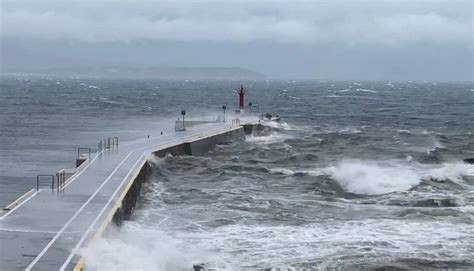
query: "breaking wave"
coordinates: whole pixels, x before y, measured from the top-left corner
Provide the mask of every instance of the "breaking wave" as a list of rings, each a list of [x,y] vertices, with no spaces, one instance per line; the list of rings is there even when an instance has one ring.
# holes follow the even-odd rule
[[[331,177],[335,179],[343,189],[351,193],[369,195],[377,195],[400,191],[405,191],[419,184],[420,180],[419,176],[412,170],[400,165],[383,164],[370,161],[348,160],[344,160],[333,167],[329,167],[327,171]]]
[[[264,126],[269,127],[274,129],[291,130],[295,130],[296,128],[292,126],[291,126],[286,122],[285,122],[267,121],[265,122],[263,122],[263,124]]]
[[[286,175],[288,176],[303,175],[320,176],[323,174],[322,170],[316,170],[318,169],[312,170],[296,170],[278,167],[277,168],[273,168],[269,169],[269,171],[270,173]]]
[[[420,170],[419,168],[419,173],[422,179],[426,180],[443,181],[449,180],[459,184],[464,184],[465,177],[470,176],[474,176],[474,166],[467,164],[459,162],[460,163],[446,163],[438,166],[434,165],[424,166],[419,164]]]
[[[452,254],[459,247],[469,247],[469,239],[464,238],[474,228],[470,226],[458,231],[450,230],[451,224],[447,222],[380,220],[369,220],[361,221],[335,221],[332,225],[326,222],[308,224],[296,227],[292,226],[267,226],[227,225],[202,232],[196,231],[176,231],[173,237],[160,230],[127,225],[120,231],[120,235],[101,239],[92,247],[83,252],[87,259],[88,268],[95,270],[192,270],[192,265],[204,263],[212,270],[252,270],[264,268],[281,268],[288,270],[315,267],[310,263],[300,263],[302,259],[313,259],[318,267],[324,269],[346,269],[356,264],[362,269],[372,269],[377,259],[394,260],[389,257],[395,253],[407,257],[427,257],[434,260],[435,256],[426,254],[426,248],[443,244],[437,249],[442,253]],[[468,257],[469,252],[461,250],[459,257]],[[349,253],[343,262],[344,257],[335,251]],[[446,238],[460,240],[456,242],[444,242]],[[374,255],[373,250],[379,250],[381,254]],[[235,249],[235,243],[239,244],[240,250]],[[242,253],[249,252],[242,260]],[[217,248],[219,256],[214,253]],[[313,251],[318,251],[316,256]],[[269,251],[273,252],[268,256]]]
[[[343,160],[336,165],[325,169],[324,172],[336,180],[341,187],[348,192],[356,194],[367,195],[377,195],[389,193],[406,191],[418,185],[422,180],[439,182],[450,181],[459,184],[466,185],[465,178],[474,175],[474,166],[462,163],[447,163],[439,165],[424,165],[417,163],[413,163],[409,165],[402,162],[386,161],[382,162],[353,160]],[[312,172],[317,175],[317,170]]]
[[[265,144],[263,145],[279,143],[283,142],[287,139],[291,138],[291,136],[273,132],[268,135],[260,136],[256,136],[250,135],[252,136],[247,136],[245,140],[248,142],[254,143]]]
[[[161,271],[172,270],[181,271],[190,270],[194,264],[199,263],[204,258],[212,258],[211,254],[195,246],[184,250],[182,247],[182,241],[174,238],[163,231],[156,229],[148,229],[136,223],[128,222],[119,230],[115,228],[109,229],[108,237],[100,239],[91,246],[83,250],[81,253],[87,260],[87,268],[93,270],[157,270]]]

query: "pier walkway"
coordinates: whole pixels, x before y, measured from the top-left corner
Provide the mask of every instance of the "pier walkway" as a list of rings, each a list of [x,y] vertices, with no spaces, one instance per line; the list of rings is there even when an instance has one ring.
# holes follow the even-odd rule
[[[186,131],[167,134],[136,141],[121,143],[117,148],[105,149],[91,156],[89,160],[80,166],[73,176],[67,180],[61,191],[53,190],[49,187],[42,186],[27,196],[18,204],[0,217],[0,270],[72,270],[80,258],[76,253],[96,236],[100,236],[112,219],[115,210],[119,207],[133,180],[152,153],[185,143],[234,131],[243,130],[241,125],[232,126],[227,123],[211,123],[196,126]]]

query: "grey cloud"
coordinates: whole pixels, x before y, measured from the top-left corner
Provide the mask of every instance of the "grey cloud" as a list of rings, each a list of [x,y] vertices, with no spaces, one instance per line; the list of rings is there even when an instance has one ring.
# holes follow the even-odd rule
[[[287,44],[342,44],[395,45],[429,43],[438,44],[461,44],[472,46],[473,24],[471,1],[417,1],[409,2],[379,1],[360,2],[346,1],[284,2],[248,1],[243,3],[220,1],[201,3],[183,1],[171,2],[151,2],[147,1],[119,2],[74,2],[67,5],[63,2],[51,2],[47,5],[41,2],[7,1],[2,8],[2,36],[10,38],[94,42],[172,41],[182,41],[229,42],[233,43],[264,42]]]
[[[474,80],[473,11],[473,0],[366,0],[278,1],[257,0],[227,1],[122,1],[88,0],[48,1],[0,0],[1,10],[0,70],[55,68],[77,66],[131,66],[135,67],[168,66],[239,66],[253,69],[275,78],[371,79],[410,80]]]

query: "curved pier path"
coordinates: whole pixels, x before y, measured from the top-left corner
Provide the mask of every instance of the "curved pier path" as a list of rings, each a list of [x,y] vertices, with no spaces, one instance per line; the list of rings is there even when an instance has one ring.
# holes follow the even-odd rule
[[[211,123],[196,126],[186,131],[173,133],[125,143],[120,143],[117,148],[105,149],[92,156],[90,160],[81,165],[72,177],[68,179],[62,191],[53,190],[49,187],[43,186],[27,195],[13,208],[0,217],[0,270],[71,270],[83,261],[75,253],[95,237],[99,236],[111,221],[115,211],[122,205],[122,200],[150,155],[153,153],[186,144],[195,144],[191,142],[204,142],[194,147],[199,150],[204,150],[209,145],[213,138],[228,134],[244,135],[244,125],[233,125],[222,123]]]

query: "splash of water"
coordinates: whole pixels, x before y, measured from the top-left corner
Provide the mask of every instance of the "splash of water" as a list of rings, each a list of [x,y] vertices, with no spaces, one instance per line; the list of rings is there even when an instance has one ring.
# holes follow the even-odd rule
[[[339,184],[342,188],[349,192],[357,194],[374,195],[389,193],[399,191],[405,191],[419,184],[420,182],[420,178],[412,169],[395,164],[384,164],[371,161],[349,160],[345,160],[338,163],[336,166],[328,168],[328,172]]]
[[[192,266],[196,264],[201,264],[203,259],[212,259],[210,252],[206,252],[196,246],[190,247],[186,247],[182,240],[174,238],[162,230],[156,229],[146,228],[136,223],[130,222],[123,225],[121,229],[113,228],[109,228],[108,237],[102,238],[89,247],[83,250],[81,254],[87,261],[87,266],[88,270],[152,270],[165,271],[170,270],[183,271],[192,270]]]

